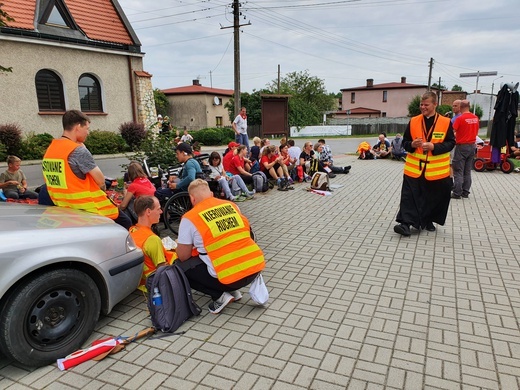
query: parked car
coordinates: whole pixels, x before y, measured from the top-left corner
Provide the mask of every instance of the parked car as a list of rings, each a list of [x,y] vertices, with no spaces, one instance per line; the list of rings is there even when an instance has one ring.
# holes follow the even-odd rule
[[[28,366],[39,366],[52,363],[80,348],[92,332],[101,313],[108,314],[117,303],[136,290],[142,273],[143,254],[136,246],[126,230],[105,217],[65,208],[3,203],[0,208],[0,349],[8,357]]]

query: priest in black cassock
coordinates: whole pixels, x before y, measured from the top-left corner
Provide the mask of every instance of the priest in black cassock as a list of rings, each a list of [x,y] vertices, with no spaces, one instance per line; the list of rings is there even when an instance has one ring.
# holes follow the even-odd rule
[[[450,151],[455,147],[455,137],[450,119],[442,116],[436,112],[437,102],[437,95],[432,92],[427,92],[422,96],[420,106],[421,114],[412,118],[409,123],[403,137],[403,146],[408,153],[406,158],[401,195],[400,207],[396,220],[399,224],[394,226],[394,231],[404,236],[411,236],[410,226],[431,231],[436,231],[435,223],[444,225],[449,206],[453,182],[450,176]]]

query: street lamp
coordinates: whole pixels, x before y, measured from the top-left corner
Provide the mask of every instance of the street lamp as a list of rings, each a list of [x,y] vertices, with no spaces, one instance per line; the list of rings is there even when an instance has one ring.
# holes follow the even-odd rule
[[[491,120],[491,111],[492,107],[493,99],[494,82],[499,79],[503,77],[504,76],[500,76],[493,80],[492,84],[491,93],[490,103],[489,110],[488,121]]]

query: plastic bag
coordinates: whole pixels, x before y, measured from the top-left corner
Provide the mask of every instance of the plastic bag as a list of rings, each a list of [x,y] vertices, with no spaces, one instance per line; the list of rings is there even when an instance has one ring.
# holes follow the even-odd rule
[[[254,281],[250,285],[249,293],[253,301],[259,305],[263,305],[267,303],[269,298],[269,293],[265,284],[262,274],[258,274]]]
[[[173,250],[177,248],[177,243],[171,237],[167,236],[161,239],[163,246],[166,250]]]

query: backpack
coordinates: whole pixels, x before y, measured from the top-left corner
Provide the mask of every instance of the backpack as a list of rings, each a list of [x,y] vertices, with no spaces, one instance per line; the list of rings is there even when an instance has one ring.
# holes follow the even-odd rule
[[[319,168],[319,160],[315,158],[311,158],[309,167],[308,174],[309,176],[313,176],[314,174],[314,173],[318,172]]]
[[[252,174],[253,183],[253,187],[257,193],[260,192],[265,192],[269,190],[268,180],[264,172],[259,171]]]
[[[315,172],[311,180],[311,189],[315,190],[330,191],[329,184],[329,178],[326,172]]]
[[[174,262],[174,264],[157,268],[156,272],[149,276],[146,281],[146,287],[148,291],[147,305],[151,315],[152,324],[155,328],[164,332],[175,332],[185,321],[193,316],[198,316],[201,312],[200,307],[194,302],[189,283],[183,271]],[[152,304],[152,297],[155,289],[157,287],[162,297],[162,305],[157,306]]]
[[[299,165],[292,171],[296,171],[297,178],[294,179],[295,181],[302,182],[304,181],[305,175],[304,170],[302,165]]]

